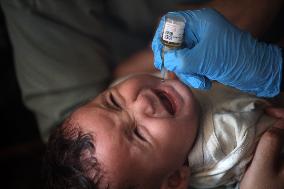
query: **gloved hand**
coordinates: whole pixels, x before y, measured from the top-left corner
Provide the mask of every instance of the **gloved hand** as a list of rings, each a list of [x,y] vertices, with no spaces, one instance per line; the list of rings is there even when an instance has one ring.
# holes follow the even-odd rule
[[[175,14],[183,16],[186,20],[183,48],[167,51],[164,56],[164,64],[167,70],[174,71],[181,81],[190,86],[203,89],[209,89],[211,85],[211,80],[216,80],[221,83],[234,87],[243,91],[265,97],[271,97],[277,95],[280,91],[280,85],[282,77],[282,59],[281,50],[276,46],[259,42],[248,33],[239,29],[228,21],[216,11],[212,9],[200,9],[202,10],[172,12],[167,14]],[[161,34],[165,20],[165,15],[161,20],[152,43],[152,49],[154,53],[154,63],[156,68],[161,69],[162,60],[161,55],[163,45],[160,39]]]

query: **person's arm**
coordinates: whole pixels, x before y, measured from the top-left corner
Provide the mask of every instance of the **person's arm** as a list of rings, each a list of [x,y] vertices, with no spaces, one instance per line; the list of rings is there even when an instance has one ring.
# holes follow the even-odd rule
[[[233,23],[241,29],[248,31],[253,34],[254,37],[260,37],[269,29],[275,18],[281,10],[284,1],[280,0],[220,0],[213,0],[208,2],[202,3],[197,3],[191,4],[185,3],[177,5],[175,10],[190,10],[203,8],[207,7],[208,8],[213,8],[219,12],[226,17],[229,21]]]
[[[233,0],[229,1],[225,0],[211,0],[213,1],[194,3],[181,3],[173,4],[173,6],[168,7],[166,11],[189,10],[204,8],[213,8],[217,10],[227,18],[232,23],[240,28],[250,32],[256,37],[261,37],[267,30],[272,23],[277,14],[281,8],[283,1],[281,0]],[[153,72],[157,71],[152,64],[153,60],[153,55],[149,47],[136,53],[119,63],[113,73],[115,79],[130,74],[138,72]]]
[[[126,76],[130,74],[137,73],[145,72],[149,73],[153,73],[157,71],[154,67],[153,62],[153,54],[150,48],[149,47],[147,48],[142,50],[134,54],[118,64],[113,73],[113,77],[116,78],[118,78]]]
[[[262,37],[269,29],[272,24],[274,20],[283,8],[284,0],[250,0],[252,1],[244,0],[235,1],[233,0],[229,1],[219,0],[212,0],[214,1],[204,2],[206,3],[180,4],[174,8],[178,10],[186,10],[190,9],[191,10],[203,8],[207,7],[216,9],[219,12],[228,20],[239,28],[246,31],[250,32],[255,37]],[[284,60],[284,37],[280,42],[276,43],[281,47],[282,55],[282,60]],[[284,90],[284,77],[281,83],[280,89],[282,93]],[[284,74],[284,69],[282,69],[282,77]]]
[[[259,41],[248,32],[241,30],[230,22],[222,15],[217,11],[213,9],[199,9],[201,10],[173,12],[169,14],[175,14],[184,17],[186,21],[184,37],[184,44],[183,48],[172,51],[167,51],[164,56],[164,65],[166,69],[175,72],[179,79],[188,85],[196,88],[207,89],[211,88],[211,81],[215,80],[221,83],[261,97],[273,97],[279,94],[282,75],[282,56],[280,48],[273,44],[269,44]],[[154,54],[154,63],[157,69],[161,69],[162,62],[161,57],[161,53],[163,46],[160,40],[160,36],[165,21],[165,17],[163,17],[157,30],[152,43],[152,47]]]
[[[279,119],[275,124],[272,129],[266,132],[261,138],[258,145],[252,162],[250,166],[246,172],[240,184],[240,189],[266,189],[270,188],[277,189],[284,189],[284,159],[283,154],[281,154],[284,142],[284,108],[267,108],[267,113],[272,116]]]

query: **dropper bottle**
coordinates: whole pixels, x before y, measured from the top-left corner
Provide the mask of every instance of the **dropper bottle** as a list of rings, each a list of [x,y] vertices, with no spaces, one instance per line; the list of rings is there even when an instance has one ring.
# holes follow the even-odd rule
[[[179,48],[182,46],[183,41],[183,37],[185,25],[186,21],[184,17],[182,16],[169,13],[170,14],[167,14],[165,18],[165,22],[163,30],[161,37],[161,41],[163,45],[162,52],[161,56],[162,60],[161,74],[162,80],[163,82],[167,77],[167,71],[164,65],[164,53],[167,51]]]

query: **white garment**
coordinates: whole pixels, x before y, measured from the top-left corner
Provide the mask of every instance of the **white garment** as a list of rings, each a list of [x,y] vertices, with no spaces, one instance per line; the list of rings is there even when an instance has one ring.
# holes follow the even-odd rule
[[[225,87],[223,85],[215,83],[210,91],[204,91],[194,90],[194,93],[201,105],[201,122],[197,138],[188,158],[192,174],[190,180],[190,185],[195,188],[211,188],[223,185],[229,185],[239,181],[245,172],[248,164],[252,159],[254,150],[260,137],[276,120],[264,114],[263,109],[268,105],[267,101],[240,92],[231,88]]]

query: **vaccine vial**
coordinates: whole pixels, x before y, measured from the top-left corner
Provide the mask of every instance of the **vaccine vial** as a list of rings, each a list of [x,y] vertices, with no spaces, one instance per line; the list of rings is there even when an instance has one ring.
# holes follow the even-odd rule
[[[165,22],[161,38],[162,43],[167,47],[170,48],[177,48],[181,46],[183,42],[183,37],[185,25],[185,19],[183,16],[171,14],[167,14],[169,15],[166,15]]]
[[[166,51],[174,49],[179,48],[182,46],[183,40],[184,30],[186,21],[184,17],[179,15],[169,14],[165,16],[165,22],[161,36],[161,41],[164,46],[163,46],[161,58],[162,58],[162,70],[161,68],[162,81],[164,81],[167,76],[167,71],[164,66],[164,54]]]

